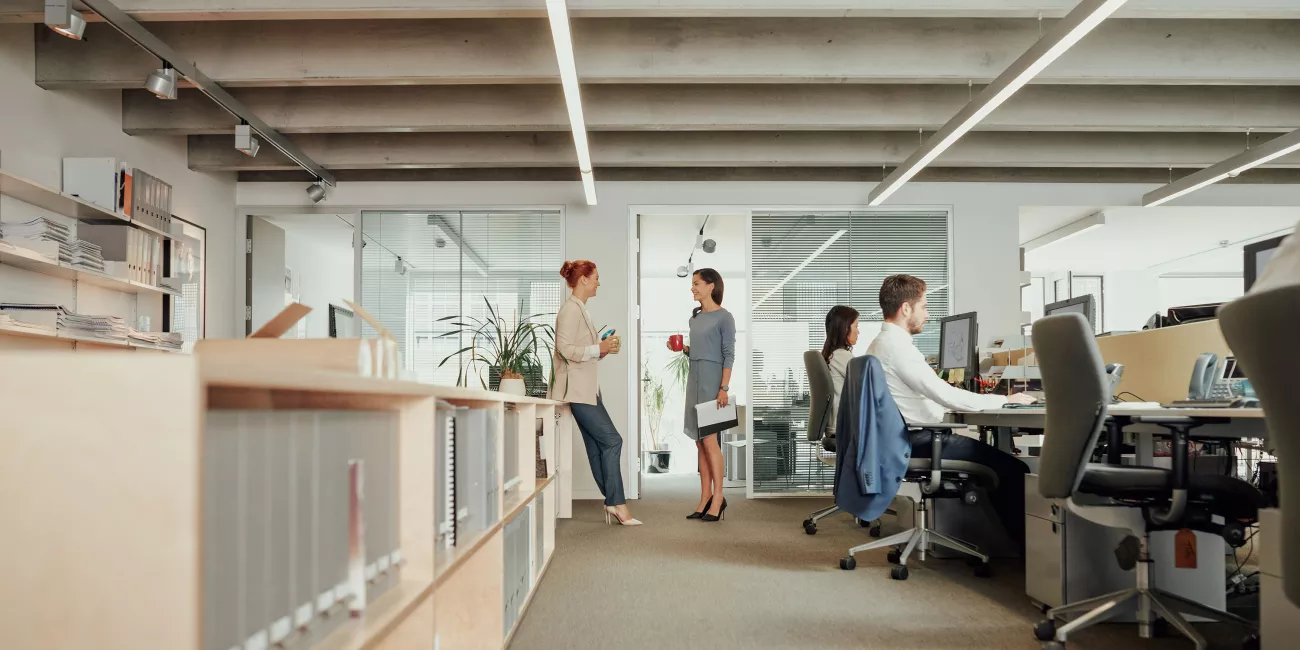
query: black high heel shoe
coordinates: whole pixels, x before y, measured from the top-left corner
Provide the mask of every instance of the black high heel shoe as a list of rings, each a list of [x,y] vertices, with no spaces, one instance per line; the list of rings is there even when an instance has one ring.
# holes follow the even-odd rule
[[[716,516],[706,513],[701,517],[701,521],[708,522],[716,522],[725,518],[725,511],[727,506],[727,502],[724,496],[719,513],[720,514]]]
[[[703,511],[698,511],[686,516],[687,519],[700,519],[704,516],[711,505],[711,497],[706,503]]]

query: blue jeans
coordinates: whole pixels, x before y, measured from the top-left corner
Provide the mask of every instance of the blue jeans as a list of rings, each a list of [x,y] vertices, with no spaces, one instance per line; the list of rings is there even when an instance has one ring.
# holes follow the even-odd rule
[[[583,438],[592,472],[598,488],[605,497],[605,505],[610,506],[624,505],[626,501],[620,463],[623,440],[603,405],[603,398],[598,395],[597,403],[593,405],[570,403],[570,409]]]

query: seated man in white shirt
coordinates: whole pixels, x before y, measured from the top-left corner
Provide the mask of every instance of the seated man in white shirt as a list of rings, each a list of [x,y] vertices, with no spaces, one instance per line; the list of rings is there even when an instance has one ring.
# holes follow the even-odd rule
[[[880,305],[886,322],[866,352],[879,360],[884,371],[888,388],[904,419],[910,424],[943,423],[946,411],[970,411],[998,408],[1007,403],[1029,404],[1035,400],[1024,394],[1007,396],[977,394],[951,386],[935,374],[911,337],[921,333],[928,317],[925,281],[909,275],[896,275],[885,279],[880,292]],[[944,434],[943,453],[945,459],[975,462],[991,468],[999,474],[999,487],[991,496],[991,502],[1010,538],[1022,546],[1024,542],[1024,475],[1029,471],[1024,462],[970,437]],[[913,433],[912,454],[914,458],[930,458],[931,448],[929,434]]]

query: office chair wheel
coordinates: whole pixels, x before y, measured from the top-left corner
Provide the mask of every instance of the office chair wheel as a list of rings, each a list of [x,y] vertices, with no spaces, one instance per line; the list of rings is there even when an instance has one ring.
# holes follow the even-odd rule
[[[842,570],[850,571],[856,569],[856,560],[853,556],[849,556],[841,559],[839,565]]]
[[[874,538],[878,538],[882,536],[882,531],[881,526],[879,524],[872,526],[869,530],[869,536]]]
[[[907,580],[909,576],[908,566],[902,565],[892,567],[890,575],[892,579],[902,581]]]
[[[1242,650],[1260,650],[1261,646],[1261,641],[1259,635],[1256,633],[1251,633],[1242,640]]]
[[[817,525],[810,520],[805,520],[803,523],[804,532],[808,535],[815,535],[817,531]]]
[[[991,566],[987,563],[981,562],[974,567],[974,575],[979,578],[987,578],[991,577]]]
[[[1050,618],[1042,620],[1035,625],[1033,629],[1033,633],[1038,640],[1046,642],[1050,642],[1055,638],[1056,632],[1056,621]]]
[[[901,561],[901,550],[895,548],[888,552],[887,557],[887,561],[891,564],[899,564]]]

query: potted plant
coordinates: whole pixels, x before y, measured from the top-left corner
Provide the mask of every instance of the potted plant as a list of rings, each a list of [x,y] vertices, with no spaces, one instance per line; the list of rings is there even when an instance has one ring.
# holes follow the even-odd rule
[[[645,456],[645,464],[648,473],[667,473],[670,467],[671,453],[666,442],[660,439],[660,429],[667,398],[667,391],[663,383],[651,374],[647,367],[642,378],[642,401],[646,418],[646,426],[643,432],[649,435],[643,435],[643,444]]]
[[[439,319],[455,328],[438,337],[469,336],[470,344],[444,358],[438,367],[468,352],[470,361],[458,371],[457,385],[467,385],[473,364],[480,363],[489,366],[489,375],[498,374],[500,378],[499,392],[523,396],[528,393],[525,377],[533,378],[535,383],[540,383],[542,363],[541,356],[543,349],[548,358],[553,358],[554,327],[544,322],[534,322],[535,318],[547,316],[539,314],[520,319],[515,315],[514,321],[507,321],[485,297],[489,317],[484,319],[468,316],[450,316]],[[486,390],[489,386],[480,373],[473,373],[478,375],[481,384]]]

